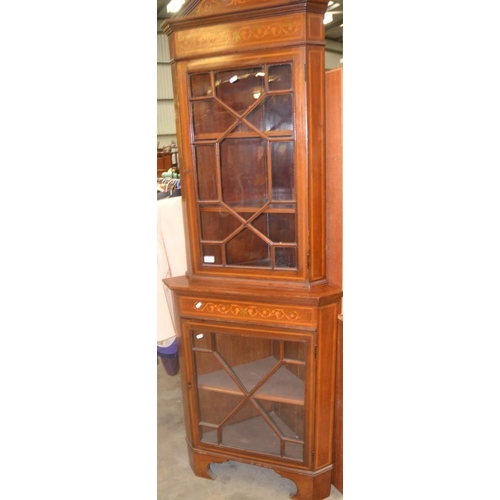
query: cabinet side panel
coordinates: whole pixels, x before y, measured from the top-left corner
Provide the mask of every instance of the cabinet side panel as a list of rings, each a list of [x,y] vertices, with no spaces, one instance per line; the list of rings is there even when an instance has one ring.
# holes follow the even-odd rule
[[[333,446],[333,459],[332,484],[341,492],[343,492],[343,315],[341,314],[338,321],[337,363],[336,364],[336,384],[335,407]]]
[[[191,169],[191,158],[189,154],[190,150],[189,146],[190,142],[189,133],[180,125],[188,120],[188,111],[186,106],[181,104],[187,102],[187,93],[185,81],[185,63],[180,63],[172,62],[172,73],[175,110],[176,130],[179,147],[178,156],[178,161],[181,170],[182,184],[182,200],[185,240],[187,274],[192,275],[192,261],[197,257],[192,255],[192,246],[190,242],[194,238],[190,235],[192,231],[191,226],[193,218],[189,213],[189,205],[187,202],[191,188],[189,184],[191,178],[187,174]],[[173,39],[169,38],[171,54],[175,51],[175,46]]]
[[[327,283],[342,287],[342,271],[343,255],[342,251],[343,235],[342,219],[343,211],[342,187],[343,181],[343,156],[342,133],[342,81],[343,71],[341,67],[326,72],[326,194],[326,263]]]
[[[310,273],[310,281],[317,281],[325,278],[325,220],[324,216],[325,210],[325,119],[324,98],[325,93],[324,80],[324,48],[314,48],[308,49],[307,60],[308,111],[308,123],[310,127],[314,124],[315,133],[309,135],[308,155],[309,205],[311,226],[309,235],[310,259],[311,264]]]
[[[315,468],[321,468],[332,464],[332,449],[334,413],[335,385],[337,345],[337,336],[338,330],[337,319],[339,311],[339,303],[335,302],[321,309],[319,317],[317,347],[316,372],[315,417]]]

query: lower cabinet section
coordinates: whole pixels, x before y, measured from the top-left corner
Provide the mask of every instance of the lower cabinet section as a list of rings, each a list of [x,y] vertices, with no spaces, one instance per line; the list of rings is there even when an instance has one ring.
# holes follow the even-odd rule
[[[341,294],[339,290],[326,286],[313,290],[296,290],[274,297],[266,290],[224,288],[220,286],[205,287],[184,277],[164,280],[173,292],[177,326],[186,432],[191,465],[196,475],[211,478],[209,464],[233,460],[270,468],[282,476],[294,481],[298,490],[294,498],[301,500],[320,500],[330,495],[333,458],[332,447],[334,420],[335,376],[339,305]],[[245,321],[249,311],[265,311],[267,307],[269,311],[286,310],[307,311],[308,325],[296,324],[291,315],[260,315],[261,320]],[[230,303],[232,309],[219,307],[201,308],[200,302],[204,304]],[[221,314],[221,310],[242,312],[226,317]]]

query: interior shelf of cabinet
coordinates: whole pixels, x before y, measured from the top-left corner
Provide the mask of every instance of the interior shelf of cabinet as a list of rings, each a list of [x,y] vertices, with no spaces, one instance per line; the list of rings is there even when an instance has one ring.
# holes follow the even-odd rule
[[[217,443],[217,430],[204,432],[201,441],[207,443],[211,443],[234,448],[239,448],[301,461],[303,457],[304,450],[302,441],[298,439],[282,440],[276,435],[269,425],[260,417],[255,417],[230,425],[222,427],[222,443]],[[271,416],[284,435],[289,435],[294,433],[276,414],[272,413]]]
[[[285,363],[251,396],[257,399],[300,405],[304,405],[304,382],[290,371]],[[232,367],[234,373],[248,392],[252,390],[276,364],[278,360],[272,356],[260,360]],[[217,391],[229,394],[239,395],[243,395],[242,391],[231,378],[225,369],[220,370],[198,376],[198,389]]]

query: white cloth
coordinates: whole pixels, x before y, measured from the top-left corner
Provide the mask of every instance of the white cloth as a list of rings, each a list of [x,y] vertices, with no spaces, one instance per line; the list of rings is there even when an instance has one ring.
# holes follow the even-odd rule
[[[173,319],[174,315],[171,291],[163,284],[162,279],[184,275],[187,269],[186,252],[181,196],[157,200],[157,341],[160,346],[167,347],[173,343],[176,334]]]

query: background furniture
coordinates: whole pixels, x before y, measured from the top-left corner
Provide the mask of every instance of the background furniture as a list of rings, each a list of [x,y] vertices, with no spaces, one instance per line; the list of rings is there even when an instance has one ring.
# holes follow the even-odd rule
[[[172,155],[177,153],[170,152],[163,149],[157,149],[157,178],[161,177],[163,172],[167,172],[172,166]]]

